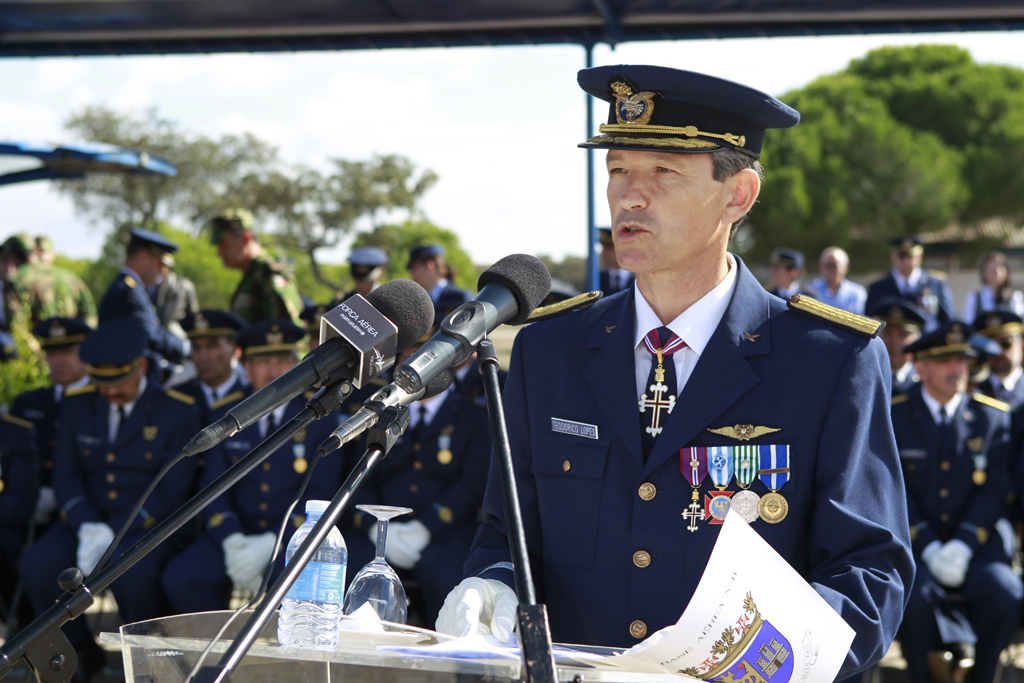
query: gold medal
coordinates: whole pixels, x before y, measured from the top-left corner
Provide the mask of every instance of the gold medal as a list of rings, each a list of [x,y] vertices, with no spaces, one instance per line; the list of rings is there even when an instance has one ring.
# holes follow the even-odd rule
[[[758,513],[763,520],[773,524],[782,521],[788,515],[788,503],[782,495],[773,491],[761,497],[758,503]]]
[[[982,486],[986,482],[987,478],[986,471],[981,469],[976,469],[973,471],[972,478],[973,482],[978,486]]]
[[[296,473],[301,474],[307,472],[308,464],[305,458],[296,458],[293,463],[293,467]]]
[[[5,485],[4,483],[1,479],[0,482],[0,492],[4,491]]]
[[[440,464],[446,465],[452,462],[453,456],[452,451],[446,448],[440,450],[437,455],[437,459]]]

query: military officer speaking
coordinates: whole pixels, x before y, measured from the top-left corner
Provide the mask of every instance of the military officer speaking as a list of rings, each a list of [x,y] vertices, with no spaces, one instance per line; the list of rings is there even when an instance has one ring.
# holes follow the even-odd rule
[[[290,504],[294,500],[316,450],[340,422],[336,413],[312,423],[206,508],[203,515],[205,529],[200,538],[171,561],[162,576],[163,587],[176,613],[183,613],[226,609],[233,583],[253,593],[259,587],[271,556],[276,535]],[[297,364],[304,330],[285,319],[269,319],[253,324],[238,334],[237,341],[243,352],[243,360],[254,391],[258,391]],[[207,452],[200,485],[205,487],[282,426],[304,407],[308,397],[299,396]],[[342,482],[342,460],[329,456],[321,461],[305,493],[291,513],[295,528],[303,522],[305,501],[312,499],[331,500]],[[275,567],[275,575],[284,567],[284,549],[291,534],[290,530],[285,536]]]
[[[60,592],[55,581],[61,571],[73,565],[89,575],[116,534],[127,521],[140,496],[168,461],[178,455],[188,439],[200,428],[194,400],[173,390],[165,390],[147,378],[146,333],[134,319],[123,318],[103,323],[82,342],[80,353],[93,383],[67,393],[62,406],[56,450],[54,481],[60,518],[22,557],[19,564],[27,595],[37,615],[49,607]],[[155,589],[164,562],[174,550],[170,542],[157,546],[110,586],[122,617],[129,622],[155,618],[166,613],[161,592]],[[178,508],[185,501],[194,475],[195,459],[185,458],[169,471],[148,499],[115,553],[131,547],[153,526]],[[88,669],[97,659],[83,618],[68,622],[63,628],[76,649],[85,650],[79,664]]]
[[[918,568],[900,637],[912,682],[928,682],[927,652],[937,644],[938,628],[933,614],[944,607],[945,592],[957,591],[967,605],[967,616],[977,635],[974,681],[993,681],[1000,651],[1005,647],[1016,625],[1024,588],[1010,565],[1013,539],[1006,500],[1013,487],[1008,470],[1009,406],[982,394],[967,395],[967,359],[978,354],[968,342],[969,326],[953,320],[908,346],[922,383],[892,401],[892,418],[906,485],[912,541]]]
[[[606,297],[587,309],[531,325],[517,335],[503,398],[538,597],[547,604],[553,640],[626,647],[677,621],[694,592],[718,535],[722,502],[706,503],[719,488],[752,525],[857,633],[839,677],[855,674],[884,656],[903,614],[905,588],[913,579],[905,496],[889,416],[889,369],[883,343],[871,338],[880,324],[806,299],[784,301],[767,293],[727,244],[736,226],[756,202],[761,182],[760,150],[767,129],[794,126],[799,114],[770,96],[734,82],[664,67],[621,65],[582,70],[577,78],[584,90],[610,103],[608,123],[582,146],[605,149],[613,235],[620,264],[636,274],[637,288]],[[447,597],[436,626],[447,633],[476,632],[481,624],[499,637],[509,636],[516,606],[497,467],[491,466],[480,528],[466,565],[467,578]],[[551,180],[538,173],[538,189]]]

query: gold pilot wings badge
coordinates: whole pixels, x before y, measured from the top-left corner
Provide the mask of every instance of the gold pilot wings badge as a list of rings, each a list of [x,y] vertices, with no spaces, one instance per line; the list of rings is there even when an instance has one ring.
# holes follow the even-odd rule
[[[736,424],[736,425],[717,428],[708,428],[708,431],[720,435],[741,441],[745,441],[765,435],[780,431],[782,428],[773,428],[765,426],[758,426],[747,424]]]

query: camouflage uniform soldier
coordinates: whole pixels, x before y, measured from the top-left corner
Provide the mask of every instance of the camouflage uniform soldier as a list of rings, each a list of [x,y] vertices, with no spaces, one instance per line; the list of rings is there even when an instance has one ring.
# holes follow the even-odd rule
[[[231,311],[250,323],[272,318],[285,318],[301,326],[300,314],[304,305],[297,288],[280,265],[271,260],[264,250],[254,229],[252,215],[243,209],[230,209],[211,220],[211,243],[217,246],[218,253],[225,267],[241,270],[244,274],[231,298]]]
[[[22,307],[28,316],[28,324],[34,325],[41,320],[54,317],[79,318],[91,325],[95,325],[97,318],[96,304],[90,291],[78,276],[66,269],[53,266],[52,242],[47,239],[43,242],[44,247],[48,245],[50,249],[44,257],[37,249],[36,242],[23,235],[16,235],[12,253],[17,260],[24,259],[14,273],[13,282],[21,295]]]

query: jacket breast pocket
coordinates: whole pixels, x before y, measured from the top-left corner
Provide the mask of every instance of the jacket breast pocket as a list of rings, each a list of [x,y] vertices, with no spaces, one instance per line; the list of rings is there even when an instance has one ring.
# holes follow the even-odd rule
[[[611,444],[610,440],[588,440],[568,438],[540,439],[533,455],[532,470],[536,484],[537,498],[543,538],[544,560],[563,565],[590,569],[594,563],[606,464]]]

